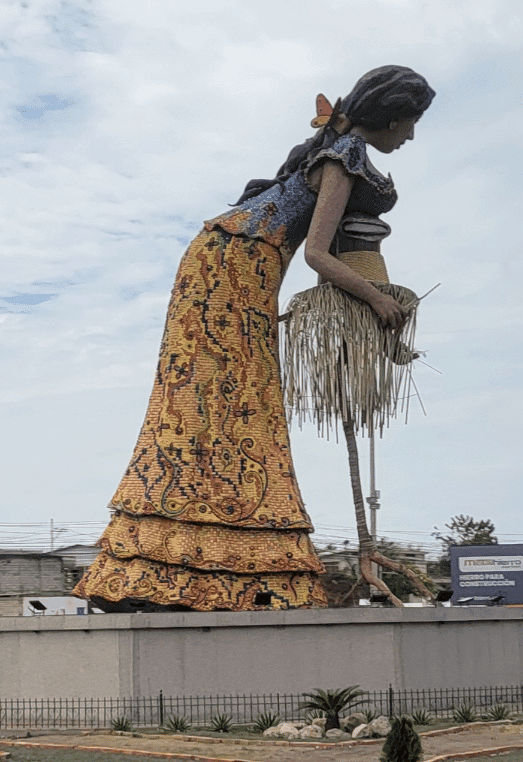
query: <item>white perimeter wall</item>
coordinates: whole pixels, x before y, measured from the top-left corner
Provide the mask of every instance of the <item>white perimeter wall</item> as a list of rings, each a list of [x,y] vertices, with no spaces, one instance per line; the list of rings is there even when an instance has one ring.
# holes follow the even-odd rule
[[[0,697],[117,697],[157,695],[161,689],[167,695],[299,693],[321,687],[333,688],[356,684],[367,690],[414,688],[436,688],[523,684],[523,609],[491,608],[432,608],[323,610],[278,612],[125,614],[79,616],[0,617]]]

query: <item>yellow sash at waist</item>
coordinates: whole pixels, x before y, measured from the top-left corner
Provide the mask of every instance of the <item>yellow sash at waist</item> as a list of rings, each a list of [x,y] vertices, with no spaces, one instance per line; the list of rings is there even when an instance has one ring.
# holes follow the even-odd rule
[[[390,283],[387,270],[383,256],[378,251],[346,251],[344,252],[337,252],[336,257],[349,266],[366,280],[381,283]]]

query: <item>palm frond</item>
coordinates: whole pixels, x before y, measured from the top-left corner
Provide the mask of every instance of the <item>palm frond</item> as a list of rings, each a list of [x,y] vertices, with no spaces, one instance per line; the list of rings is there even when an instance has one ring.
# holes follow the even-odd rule
[[[300,709],[314,709],[329,713],[334,712],[340,712],[350,706],[354,706],[363,702],[357,699],[365,693],[356,684],[343,689],[331,690],[316,689],[315,691],[302,694],[305,700],[300,703]]]

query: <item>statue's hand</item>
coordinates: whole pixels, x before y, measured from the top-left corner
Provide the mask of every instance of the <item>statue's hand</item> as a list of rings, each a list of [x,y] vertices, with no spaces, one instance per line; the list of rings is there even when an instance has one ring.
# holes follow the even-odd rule
[[[376,295],[373,295],[372,301],[369,302],[371,307],[378,316],[383,326],[388,326],[394,329],[401,328],[408,314],[409,310],[404,307],[389,295],[376,291]]]

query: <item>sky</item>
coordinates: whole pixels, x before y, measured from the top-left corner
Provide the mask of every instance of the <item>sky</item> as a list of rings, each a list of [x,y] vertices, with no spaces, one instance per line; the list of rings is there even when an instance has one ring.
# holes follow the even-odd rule
[[[416,346],[427,353],[413,373],[426,412],[412,399],[408,423],[396,420],[376,444],[376,485],[382,494],[377,533],[403,541],[430,543],[432,531],[460,512],[493,521],[501,542],[523,542],[521,507],[523,446],[521,265],[523,77],[523,9],[520,0],[271,0],[262,4],[246,0],[3,0],[0,6],[2,85],[0,89],[0,269],[0,524],[107,522],[108,504],[131,455],[150,392],[169,293],[180,256],[204,221],[226,210],[252,177],[272,177],[292,146],[310,136],[316,94],[323,91],[330,100],[346,95],[364,71],[386,64],[402,64],[423,73],[438,95],[417,126],[416,139],[388,156],[369,149],[371,162],[394,179],[400,200],[386,219],[393,231],[382,247],[391,279],[422,294],[441,283],[421,304]],[[345,445],[319,438],[312,424],[290,430],[294,464],[307,509],[317,529],[317,538],[354,539],[355,529]],[[299,249],[281,289],[281,312],[292,294],[316,284]],[[368,439],[360,447],[365,495],[368,489]]]

